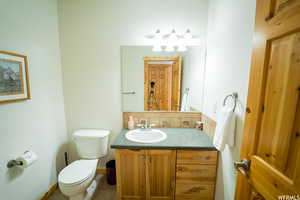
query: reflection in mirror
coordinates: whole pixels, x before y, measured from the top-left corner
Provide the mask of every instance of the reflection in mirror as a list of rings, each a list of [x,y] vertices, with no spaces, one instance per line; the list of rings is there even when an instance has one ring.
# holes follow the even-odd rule
[[[179,111],[180,106],[181,86],[181,71],[182,59],[180,55],[176,57],[144,57],[144,111]]]
[[[205,49],[199,46],[189,47],[188,51],[184,52],[153,52],[151,46],[121,46],[122,78],[122,88],[123,110],[125,112],[159,111],[182,111],[186,112],[193,111],[201,111],[203,97],[204,75],[204,61]]]

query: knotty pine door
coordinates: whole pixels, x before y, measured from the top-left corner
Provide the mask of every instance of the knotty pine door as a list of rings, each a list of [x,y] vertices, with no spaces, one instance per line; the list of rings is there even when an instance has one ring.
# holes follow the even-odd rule
[[[241,157],[251,161],[249,170],[247,176],[239,174],[236,191],[236,200],[262,199],[271,200],[276,200],[280,199],[281,195],[291,195],[295,197],[300,196],[300,104],[299,100],[300,92],[300,0],[257,0],[256,20],[255,29],[254,45],[252,57],[252,63],[245,123]]]

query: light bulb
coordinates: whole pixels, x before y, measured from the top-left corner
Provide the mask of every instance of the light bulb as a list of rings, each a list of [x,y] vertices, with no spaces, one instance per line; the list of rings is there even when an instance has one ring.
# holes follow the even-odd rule
[[[178,46],[177,51],[182,52],[187,51],[187,44],[185,39],[184,36],[178,39]]]
[[[154,45],[152,49],[153,52],[161,52],[162,50],[161,46],[157,45]]]
[[[161,36],[160,30],[158,28],[154,36],[154,39],[159,40],[161,40],[162,37]]]
[[[171,52],[175,51],[175,50],[174,46],[170,45],[167,45],[165,49],[166,52]]]
[[[182,52],[188,51],[187,50],[187,49],[186,45],[179,45],[177,51]]]
[[[152,51],[157,52],[163,51],[162,50],[161,46],[162,44],[162,36],[159,29],[158,28],[154,36],[154,42],[153,46]]]
[[[186,44],[188,45],[192,45],[192,43],[193,35],[192,35],[190,30],[188,28],[186,32],[184,35],[183,39],[184,39]]]
[[[191,40],[193,37],[190,30],[188,28],[184,36],[184,38],[188,40]]]
[[[177,42],[178,38],[174,29],[173,29],[169,37],[169,42],[173,44]]]
[[[178,38],[174,29],[173,29],[171,33],[169,35],[167,39],[165,51],[170,52],[175,51],[175,47],[177,44]]]

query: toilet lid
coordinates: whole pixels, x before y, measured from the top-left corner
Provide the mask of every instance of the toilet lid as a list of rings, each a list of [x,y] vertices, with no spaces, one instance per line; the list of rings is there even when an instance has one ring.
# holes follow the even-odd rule
[[[95,172],[98,160],[96,159],[92,159],[94,160],[79,160],[75,161],[66,167],[59,173],[58,180],[60,183],[69,185],[74,184],[78,184],[84,181],[90,177]]]

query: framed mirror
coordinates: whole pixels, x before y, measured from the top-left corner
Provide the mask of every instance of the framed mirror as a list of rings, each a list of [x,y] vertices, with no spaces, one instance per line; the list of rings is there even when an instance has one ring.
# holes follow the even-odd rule
[[[198,112],[202,110],[205,66],[205,48],[198,46],[189,47],[187,51],[183,52],[153,52],[151,46],[121,46],[122,86],[122,101],[123,112],[165,111],[180,112]]]

